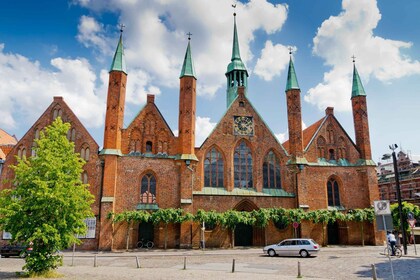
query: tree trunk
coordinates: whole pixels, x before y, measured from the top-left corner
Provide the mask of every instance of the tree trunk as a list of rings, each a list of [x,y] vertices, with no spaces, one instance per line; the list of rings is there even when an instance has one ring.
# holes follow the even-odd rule
[[[130,230],[130,228],[132,224],[132,222],[127,222],[127,226],[126,237],[126,251],[128,251],[129,247]]]
[[[168,224],[165,224],[165,233],[164,248],[166,251],[167,247],[167,234],[168,236],[167,232],[167,228]]]
[[[362,246],[366,245],[364,243],[364,221],[361,221],[361,231],[362,245]]]
[[[235,229],[232,229],[231,233],[232,231],[232,248],[236,247],[235,246]]]

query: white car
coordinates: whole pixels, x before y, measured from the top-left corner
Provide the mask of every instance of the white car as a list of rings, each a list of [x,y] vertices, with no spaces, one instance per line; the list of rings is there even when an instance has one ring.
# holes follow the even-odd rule
[[[282,256],[296,256],[307,257],[311,255],[317,254],[320,250],[320,246],[312,239],[298,238],[291,239],[286,239],[277,244],[269,245],[263,248],[263,252],[267,254],[272,257],[277,255]]]

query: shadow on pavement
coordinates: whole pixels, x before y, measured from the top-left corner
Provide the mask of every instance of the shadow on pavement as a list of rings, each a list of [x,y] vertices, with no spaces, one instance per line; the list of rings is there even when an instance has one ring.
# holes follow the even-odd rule
[[[394,279],[403,280],[407,280],[420,279],[420,273],[418,269],[420,266],[420,258],[401,257],[403,258],[397,259],[393,258],[391,262],[394,274]],[[388,259],[384,257],[384,261],[379,263],[375,264],[377,277],[379,279],[392,279],[391,265]],[[368,265],[362,267],[366,269],[356,273],[362,277],[372,278],[373,277],[371,264],[366,264]]]

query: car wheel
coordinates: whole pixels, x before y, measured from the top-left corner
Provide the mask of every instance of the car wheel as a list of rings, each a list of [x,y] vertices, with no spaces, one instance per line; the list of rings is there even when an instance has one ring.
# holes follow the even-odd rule
[[[268,249],[268,254],[271,258],[272,257],[276,256],[276,254],[275,250],[271,249],[269,251]]]
[[[305,250],[301,250],[300,252],[300,256],[305,258],[309,256],[309,253]]]

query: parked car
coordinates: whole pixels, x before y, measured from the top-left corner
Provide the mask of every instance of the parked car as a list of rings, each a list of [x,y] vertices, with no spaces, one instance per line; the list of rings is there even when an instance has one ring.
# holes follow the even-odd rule
[[[312,239],[298,238],[292,239],[286,239],[277,244],[269,245],[263,248],[263,252],[267,254],[272,257],[277,255],[282,256],[297,256],[306,257],[317,254],[320,250],[320,246]]]
[[[6,245],[0,248],[0,253],[1,257],[3,257],[7,258],[11,256],[17,256],[23,258],[24,258],[29,254],[30,254],[32,250],[33,249],[29,247],[24,245],[18,244],[8,244],[10,245]]]

